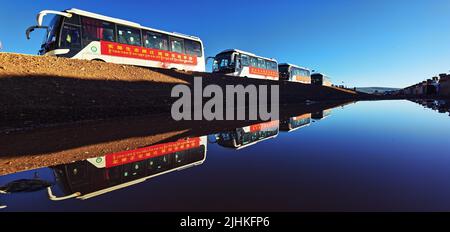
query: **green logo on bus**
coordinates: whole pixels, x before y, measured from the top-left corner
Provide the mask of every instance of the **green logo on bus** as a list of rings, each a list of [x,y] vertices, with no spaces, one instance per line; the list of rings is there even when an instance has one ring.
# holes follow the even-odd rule
[[[91,51],[95,53],[96,51],[97,53],[97,47],[93,46],[92,48],[91,46]]]

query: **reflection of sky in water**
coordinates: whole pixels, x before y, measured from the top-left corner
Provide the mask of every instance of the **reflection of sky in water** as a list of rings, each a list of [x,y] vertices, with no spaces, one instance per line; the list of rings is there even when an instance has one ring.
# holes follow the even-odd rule
[[[60,202],[49,202],[45,191],[27,194],[17,194],[2,196],[0,203],[6,203],[10,206],[6,210],[184,210],[308,210],[395,210],[399,211],[416,210],[450,210],[450,153],[450,126],[448,114],[441,114],[408,101],[380,101],[378,102],[361,102],[333,110],[330,116],[321,120],[313,120],[312,125],[287,133],[282,131],[277,137],[237,151],[209,143],[206,161],[203,165],[160,176],[143,183],[119,190],[84,201],[78,200],[71,200]],[[2,183],[19,178],[32,178],[34,170],[0,178]],[[52,180],[50,169],[39,169],[40,176],[48,180]],[[55,188],[55,194],[61,193]]]

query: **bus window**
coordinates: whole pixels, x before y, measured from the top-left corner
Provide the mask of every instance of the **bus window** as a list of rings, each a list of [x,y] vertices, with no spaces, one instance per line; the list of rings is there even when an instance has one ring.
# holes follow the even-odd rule
[[[74,164],[67,165],[66,169],[67,171],[67,177],[70,181],[72,185],[82,185],[90,182],[91,176],[88,171],[88,164],[86,163],[72,163]]]
[[[147,31],[145,32],[144,33],[144,43],[145,47],[150,48],[152,48],[162,50],[168,50],[168,36],[163,34],[152,32]]]
[[[302,70],[303,74],[302,72],[303,76],[308,77],[310,76],[310,72],[307,70]]]
[[[111,184],[119,184],[122,174],[122,170],[121,166],[115,166],[117,167],[112,167],[105,170],[105,179]]]
[[[241,57],[241,62],[242,66],[249,66],[249,57],[246,55],[242,54]]]
[[[258,63],[256,58],[255,57],[251,57],[250,60],[250,62],[251,66],[256,67],[258,67]]]
[[[117,28],[118,36],[118,42],[120,43],[132,45],[137,46],[141,46],[141,41],[140,30],[135,28],[132,28],[124,26],[119,26],[118,24]]]
[[[219,65],[220,68],[227,68],[229,65],[229,61],[230,63],[229,59],[221,59]]]
[[[170,37],[170,45],[171,51],[179,53],[184,53],[184,48],[183,39],[178,38]]]
[[[61,48],[81,48],[81,44],[80,31],[79,26],[64,25],[62,30],[61,37]]]
[[[266,60],[266,69],[272,70],[270,69],[272,69],[272,65],[271,61]]]
[[[83,17],[82,20],[82,33],[83,44],[86,45],[93,41],[105,40],[106,41],[114,41],[114,24],[100,20]]]
[[[277,70],[277,66],[276,62],[271,61],[267,61],[267,69],[273,70]]]
[[[147,167],[150,172],[158,171],[163,170],[168,168],[170,164],[169,156],[167,155],[163,156],[161,156],[150,159],[146,162],[148,162],[148,166]]]
[[[123,180],[128,181],[132,179],[136,179],[144,175],[145,174],[145,170],[143,168],[145,165],[145,161],[138,161],[140,162],[136,162],[123,165],[123,172],[122,176]]]
[[[186,52],[186,54],[191,55],[198,56],[196,57],[200,57],[202,56],[202,52],[201,45],[199,42],[190,40],[185,40],[184,43],[185,48]]]
[[[264,60],[260,58],[258,58],[258,68],[266,69],[266,64],[265,60]]]
[[[299,73],[299,69],[293,67],[291,73],[292,73],[291,76],[297,76],[301,73]]]

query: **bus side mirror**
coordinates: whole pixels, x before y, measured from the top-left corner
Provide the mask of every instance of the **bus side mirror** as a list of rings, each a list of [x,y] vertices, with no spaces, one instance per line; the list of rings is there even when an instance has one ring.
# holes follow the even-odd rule
[[[30,38],[30,33],[34,31],[37,26],[31,26],[33,27],[29,27],[26,31],[26,37],[28,41]]]
[[[46,26],[32,26],[28,28],[27,28],[26,32],[26,36],[29,41],[30,37],[30,33],[34,31],[34,30],[38,28],[42,28],[47,30],[47,34],[48,32],[48,27]]]

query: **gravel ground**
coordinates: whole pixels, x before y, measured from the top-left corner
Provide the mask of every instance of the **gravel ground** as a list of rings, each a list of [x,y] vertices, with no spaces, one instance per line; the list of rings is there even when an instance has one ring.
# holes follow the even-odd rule
[[[138,81],[146,81],[166,83],[184,83],[179,79],[144,68],[125,65],[120,65],[95,61],[61,58],[46,56],[36,56],[8,53],[0,53],[0,78],[16,77],[41,76],[53,76],[63,78],[71,78],[75,77],[80,79],[91,80],[106,80]]]

